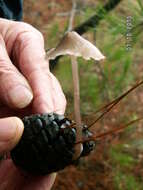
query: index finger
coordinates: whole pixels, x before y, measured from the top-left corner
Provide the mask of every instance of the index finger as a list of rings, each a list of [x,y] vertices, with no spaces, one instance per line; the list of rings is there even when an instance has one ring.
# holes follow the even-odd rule
[[[33,91],[34,97],[33,103],[34,109],[38,108],[38,112],[53,112],[54,110],[54,102],[53,98],[51,80],[50,75],[49,66],[45,58],[44,41],[42,35],[38,32],[33,31],[31,30],[32,31],[27,31],[19,33],[15,41],[14,48],[14,55],[16,58],[19,67],[24,76],[28,79],[29,84],[30,84]]]
[[[4,19],[0,19],[0,31],[2,34],[6,44],[8,53],[12,58],[12,59],[21,72],[25,77],[28,81],[32,89],[34,97],[33,102],[34,113],[35,112],[40,112],[38,113],[49,112],[54,112],[58,106],[59,113],[63,113],[65,109],[66,101],[62,91],[59,87],[58,88],[58,90],[53,90],[58,87],[56,87],[56,86],[60,86],[52,82],[52,80],[53,80],[50,75],[49,66],[45,58],[44,42],[42,34],[37,30],[28,24],[20,22],[8,21]],[[57,91],[58,91],[58,102],[62,102],[60,106],[57,105],[56,96]]]

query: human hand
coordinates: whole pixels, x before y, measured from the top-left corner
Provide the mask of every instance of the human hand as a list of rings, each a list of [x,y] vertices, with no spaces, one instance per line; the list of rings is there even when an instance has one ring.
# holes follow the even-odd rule
[[[63,114],[65,110],[66,102],[64,95],[59,84],[57,80],[49,70],[49,66],[47,61],[45,60],[44,41],[41,33],[31,26],[27,24],[21,22],[9,21],[5,19],[0,19],[0,90],[0,118],[7,117],[0,120],[0,154],[9,151],[16,145],[20,138],[22,134],[23,130],[23,125],[20,119],[14,117],[6,118],[9,116],[13,116],[15,115],[21,117],[34,113],[56,112],[60,114]],[[30,190],[28,189],[37,190],[49,190],[53,183],[55,178],[55,174],[43,177],[24,176],[19,169],[15,167],[10,158],[0,162],[0,190]]]

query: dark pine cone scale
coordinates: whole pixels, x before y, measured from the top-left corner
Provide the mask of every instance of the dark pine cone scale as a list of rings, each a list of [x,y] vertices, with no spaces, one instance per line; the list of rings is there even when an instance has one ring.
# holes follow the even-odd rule
[[[53,113],[49,114],[38,114],[27,116],[23,118],[24,127],[24,131],[22,136],[19,142],[15,148],[11,152],[11,156],[13,161],[15,165],[31,173],[39,175],[50,174],[48,173],[56,172],[65,168],[66,166],[77,163],[80,157],[88,155],[92,151],[94,146],[94,142],[92,141],[87,142],[83,143],[83,149],[80,156],[74,161],[73,158],[75,151],[76,133],[76,129],[73,127],[71,127],[72,122],[68,119],[63,116]],[[88,137],[92,135],[83,125],[83,137]]]

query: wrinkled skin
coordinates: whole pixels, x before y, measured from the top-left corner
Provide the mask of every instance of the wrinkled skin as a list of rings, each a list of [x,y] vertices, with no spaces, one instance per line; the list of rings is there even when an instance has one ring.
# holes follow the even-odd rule
[[[50,72],[48,63],[45,59],[44,41],[42,36],[40,32],[31,26],[25,23],[12,21],[9,21],[5,19],[0,19],[0,119],[0,153],[1,155],[11,150],[18,142],[22,134],[23,130],[23,124],[20,117],[34,113],[40,113],[55,112],[59,114],[63,114],[65,110],[66,102],[65,98],[59,83],[55,77]],[[0,190],[47,190],[51,189],[55,179],[56,174],[52,174],[48,176],[40,177],[42,176],[37,177],[31,176],[28,174],[23,173],[20,169],[16,168],[9,157],[7,159],[0,162]]]

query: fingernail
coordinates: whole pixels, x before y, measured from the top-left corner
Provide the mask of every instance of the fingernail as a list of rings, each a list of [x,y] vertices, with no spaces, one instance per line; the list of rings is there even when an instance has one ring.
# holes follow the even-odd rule
[[[0,122],[0,142],[6,142],[10,140],[11,140],[11,138],[15,136],[17,128],[17,126],[13,123],[11,122],[10,118],[6,118],[8,119],[1,119]]]
[[[27,88],[23,86],[16,86],[16,87],[11,89],[8,93],[9,98],[11,102],[15,107],[19,108],[23,108],[27,106],[31,101],[33,97],[32,92]]]
[[[49,190],[50,189],[51,189],[55,181],[56,176],[57,174],[56,173],[51,173],[53,174],[50,174],[48,179],[49,179],[47,186]]]

